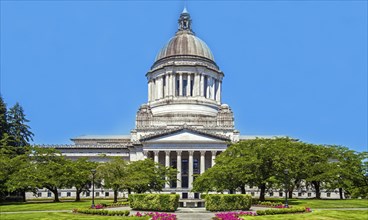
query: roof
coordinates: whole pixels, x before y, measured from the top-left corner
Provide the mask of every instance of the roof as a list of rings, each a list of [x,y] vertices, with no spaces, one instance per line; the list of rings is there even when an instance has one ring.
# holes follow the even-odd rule
[[[81,135],[83,136],[79,136],[71,139],[72,140],[90,140],[107,139],[129,139],[130,141],[131,136],[129,135]]]

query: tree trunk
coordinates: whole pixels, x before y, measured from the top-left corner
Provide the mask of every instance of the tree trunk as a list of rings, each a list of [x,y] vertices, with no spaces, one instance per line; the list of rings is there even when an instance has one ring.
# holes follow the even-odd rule
[[[26,192],[27,191],[23,190],[21,192],[22,197],[22,201],[25,202],[26,202]]]
[[[241,194],[246,194],[245,186],[243,185],[239,188],[241,188]]]
[[[320,182],[318,181],[312,181],[312,183],[314,186],[316,193],[316,199],[320,199]]]
[[[260,185],[260,189],[261,189],[259,200],[261,201],[265,201],[265,195],[266,187],[266,183],[265,185],[264,183]]]
[[[51,191],[54,195],[54,201],[52,202],[60,202],[58,194],[58,192],[57,188],[50,188],[52,187],[48,188],[46,186],[47,189]]]
[[[293,197],[293,189],[289,189],[288,195],[289,199],[292,199]]]
[[[344,199],[343,196],[343,189],[341,188],[339,188],[339,191],[340,199]]]
[[[76,197],[75,201],[78,202],[80,201],[80,197],[81,189],[80,191],[77,187],[76,192]]]
[[[132,189],[128,188],[128,194],[131,194],[131,190]]]
[[[118,199],[118,190],[114,190],[114,201],[112,202],[117,203]]]
[[[230,189],[232,190],[229,190],[229,194],[234,194],[234,190]]]

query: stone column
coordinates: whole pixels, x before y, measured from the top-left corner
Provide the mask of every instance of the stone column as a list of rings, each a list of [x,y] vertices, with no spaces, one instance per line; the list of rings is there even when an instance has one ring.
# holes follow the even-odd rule
[[[193,84],[193,96],[199,96],[199,77],[198,73],[195,73],[193,81],[194,86]]]
[[[159,154],[158,156],[159,152],[160,151],[153,151],[154,153],[154,162],[157,163],[159,162]]]
[[[170,73],[167,75],[168,79],[168,85],[167,83],[168,89],[168,96],[172,96],[172,74]]]
[[[165,79],[164,84],[164,97],[168,97],[168,90],[169,92],[168,87],[168,79],[169,75],[165,75],[164,78]]]
[[[201,151],[200,154],[201,152],[200,159],[200,174],[204,173],[205,169],[205,155],[206,151]]]
[[[148,153],[147,151],[143,151],[143,155],[144,159],[147,159]]]
[[[148,83],[148,101],[150,102],[152,100],[151,95],[151,90],[152,84],[151,79]]]
[[[201,73],[200,78],[200,91],[199,95],[202,96],[204,96],[204,79],[205,79],[203,75]]]
[[[166,167],[170,167],[170,151],[165,151],[165,165]],[[165,188],[170,188],[170,183],[168,181],[168,177],[164,177],[166,178]]]
[[[188,165],[189,163],[188,178],[188,188],[192,188],[193,178],[193,154],[194,152],[192,151],[187,152],[189,153],[189,161]]]
[[[212,161],[211,166],[212,168],[215,164],[215,160],[217,151],[213,151],[211,152],[212,154]]]
[[[222,103],[221,102],[221,95],[222,83],[219,79],[218,84],[218,93],[217,98],[218,102]]]
[[[191,76],[189,73],[187,76],[187,96],[191,96]]]
[[[182,151],[176,151],[177,155],[177,172],[178,170],[177,177],[177,188],[181,188],[181,183],[182,177],[181,179],[182,173],[181,173],[182,171],[181,167],[182,163],[181,155]]]
[[[215,89],[216,87],[215,92],[215,99],[218,103],[219,101],[219,80],[216,80],[215,83]]]
[[[163,86],[163,76],[162,76],[160,77],[159,78],[159,99],[162,99],[163,97],[163,89],[164,91]]]
[[[151,100],[154,101],[156,97],[155,94],[155,80],[152,80],[151,85]]]
[[[174,98],[176,95],[176,75],[174,74],[172,74],[172,94]]]
[[[206,89],[206,98],[210,98],[210,93],[209,95],[210,91],[210,77],[207,77],[207,85],[205,89]]]
[[[183,96],[183,78],[182,73],[179,73],[179,96]]]

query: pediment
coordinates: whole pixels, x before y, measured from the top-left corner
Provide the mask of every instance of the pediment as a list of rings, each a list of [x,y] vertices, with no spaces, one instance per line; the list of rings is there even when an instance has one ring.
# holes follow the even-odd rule
[[[225,142],[230,140],[226,137],[214,134],[210,134],[194,130],[186,129],[179,129],[179,130],[167,132],[164,132],[156,135],[152,135],[148,137],[142,139],[141,141],[146,142],[199,142]]]

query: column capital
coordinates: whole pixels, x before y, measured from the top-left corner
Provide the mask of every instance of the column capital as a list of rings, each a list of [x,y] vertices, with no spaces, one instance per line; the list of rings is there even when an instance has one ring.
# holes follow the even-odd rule
[[[177,155],[180,156],[181,156],[182,152],[183,151],[178,150],[180,151],[176,151]]]
[[[188,151],[189,155],[189,156],[193,156],[194,151]]]
[[[153,151],[153,152],[156,157],[159,153],[159,151],[155,151],[157,150]]]
[[[166,150],[165,152],[166,156],[169,156],[171,151],[170,150]]]
[[[142,152],[144,156],[148,156],[148,151],[144,151]]]
[[[213,150],[211,151],[212,155],[214,155],[215,156],[217,152],[217,150]]]
[[[201,156],[204,156],[206,152],[207,151],[200,151]]]

